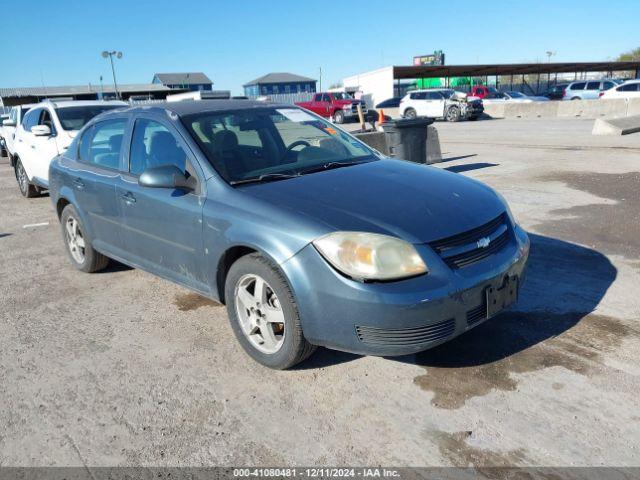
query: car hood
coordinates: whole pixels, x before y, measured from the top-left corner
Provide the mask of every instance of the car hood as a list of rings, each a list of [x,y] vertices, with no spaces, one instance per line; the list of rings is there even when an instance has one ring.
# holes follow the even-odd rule
[[[457,234],[484,224],[505,211],[505,206],[499,197],[487,186],[462,175],[436,168],[398,160],[388,159],[306,175],[286,180],[240,187],[244,193],[278,208],[300,215],[321,225],[320,231],[363,231],[393,235],[414,243],[423,243]]]

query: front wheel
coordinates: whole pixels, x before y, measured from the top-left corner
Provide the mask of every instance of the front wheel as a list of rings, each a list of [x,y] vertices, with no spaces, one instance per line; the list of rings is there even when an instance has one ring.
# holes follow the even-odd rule
[[[334,122],[337,124],[343,124],[345,120],[345,116],[343,111],[341,110],[336,110],[333,115]]]
[[[461,116],[459,107],[451,107],[447,110],[445,119],[450,122],[457,122],[459,121]]]
[[[33,185],[29,181],[28,177],[24,168],[20,160],[17,158],[14,169],[16,178],[19,188],[22,195],[27,198],[32,198],[38,195],[38,189]]]
[[[255,360],[265,366],[275,369],[288,369],[312,355],[316,347],[310,344],[303,335],[298,310],[289,285],[281,271],[267,259],[257,253],[243,256],[231,266],[225,284],[225,296],[228,314],[234,334],[245,351]]]
[[[62,212],[61,218],[62,234],[71,260],[75,268],[86,273],[91,273],[99,271],[105,268],[110,260],[107,257],[98,252],[93,248],[86,235],[84,226],[76,210],[73,205],[67,205]]]

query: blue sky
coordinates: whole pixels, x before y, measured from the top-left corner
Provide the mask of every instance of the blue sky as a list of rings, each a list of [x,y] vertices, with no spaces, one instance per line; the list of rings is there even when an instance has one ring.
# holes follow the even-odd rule
[[[445,51],[448,64],[479,63],[501,63],[546,60],[545,50],[557,51],[553,61],[590,61],[611,59],[624,51],[640,46],[640,2],[633,0],[594,1],[590,0],[518,1],[453,1],[432,3],[425,0],[315,2],[280,0],[209,1],[119,0],[99,1],[0,0],[2,42],[0,46],[0,87],[99,83],[100,75],[111,82],[109,64],[99,55],[103,49],[122,50],[125,57],[117,62],[118,81],[125,83],[149,83],[154,72],[204,71],[214,82],[214,88],[241,92],[243,83],[270,72],[285,71],[318,78],[318,67],[323,67],[323,85],[339,81],[345,76],[389,65],[409,65],[413,56],[441,49]]]

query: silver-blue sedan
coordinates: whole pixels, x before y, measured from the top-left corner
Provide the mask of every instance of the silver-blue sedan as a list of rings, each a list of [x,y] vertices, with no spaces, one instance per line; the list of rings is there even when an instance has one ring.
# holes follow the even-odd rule
[[[104,269],[110,258],[150,272],[226,304],[233,331],[249,356],[271,368],[288,368],[307,358],[318,345],[362,354],[401,355],[420,351],[448,341],[491,317],[516,300],[529,252],[528,236],[516,223],[504,199],[486,185],[455,173],[385,157],[331,123],[298,107],[245,100],[181,101],[127,108],[97,116],[83,128],[67,151],[52,162],[50,169],[50,197],[61,221],[62,233],[72,263],[84,273]]]

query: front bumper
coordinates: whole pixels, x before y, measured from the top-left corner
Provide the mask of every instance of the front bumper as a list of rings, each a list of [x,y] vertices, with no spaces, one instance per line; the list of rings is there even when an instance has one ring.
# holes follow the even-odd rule
[[[281,265],[294,291],[305,337],[312,343],[334,349],[361,354],[390,356],[415,353],[435,346],[452,339],[486,320],[485,290],[489,287],[500,288],[505,277],[517,277],[522,286],[529,249],[529,241],[525,232],[516,226],[513,230],[509,243],[499,252],[474,265],[453,271],[426,245],[415,246],[430,268],[429,274],[405,280],[383,283],[360,283],[345,277],[331,268],[311,244],[307,246],[293,257]]]

